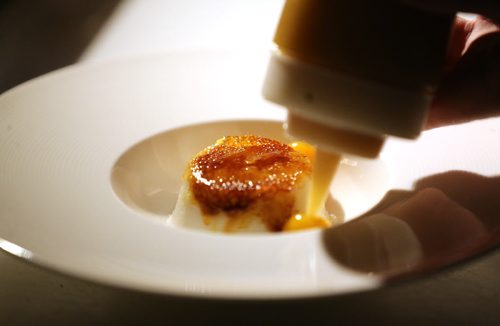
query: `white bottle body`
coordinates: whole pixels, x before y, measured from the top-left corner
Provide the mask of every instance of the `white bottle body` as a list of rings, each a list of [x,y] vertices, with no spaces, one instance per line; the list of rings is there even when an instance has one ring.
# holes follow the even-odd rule
[[[368,157],[376,156],[386,135],[413,139],[419,135],[424,123],[442,72],[454,15],[428,12],[405,4],[399,1],[343,0],[287,0],[274,39],[278,48],[271,56],[262,92],[266,99],[286,107],[289,111],[288,127],[291,134],[332,151],[346,152]],[[365,149],[350,148],[365,145]]]

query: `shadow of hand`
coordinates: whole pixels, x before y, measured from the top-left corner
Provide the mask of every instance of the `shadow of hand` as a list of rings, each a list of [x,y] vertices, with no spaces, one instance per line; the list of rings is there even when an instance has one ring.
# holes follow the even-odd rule
[[[391,190],[378,205],[362,217],[340,226],[324,231],[323,242],[327,251],[335,261],[349,268],[364,272],[373,272],[388,278],[400,277],[446,266],[473,256],[497,244],[500,239],[500,177],[487,177],[463,171],[452,171],[423,178],[416,182],[414,191]]]

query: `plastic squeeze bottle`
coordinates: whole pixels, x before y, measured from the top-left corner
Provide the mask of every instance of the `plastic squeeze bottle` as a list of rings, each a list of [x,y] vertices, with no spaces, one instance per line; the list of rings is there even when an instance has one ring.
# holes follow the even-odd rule
[[[444,66],[451,30],[455,15],[428,11],[407,4],[402,0],[286,0],[274,39],[277,48],[271,56],[263,89],[264,97],[289,109],[286,124],[289,134],[317,146],[317,157],[314,169],[322,181],[333,173],[341,155],[350,154],[371,158],[377,157],[388,135],[412,139],[417,137],[420,133]],[[316,209],[310,208],[309,214]]]

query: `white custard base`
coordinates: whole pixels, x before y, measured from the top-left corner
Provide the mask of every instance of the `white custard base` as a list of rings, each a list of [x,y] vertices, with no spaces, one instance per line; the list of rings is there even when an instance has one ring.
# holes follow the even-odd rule
[[[199,206],[196,202],[191,193],[188,185],[184,182],[181,187],[179,197],[172,215],[168,220],[168,224],[175,227],[181,227],[198,230],[203,230],[213,232],[218,232],[235,233],[242,232],[253,233],[268,232],[267,227],[258,216],[252,216],[248,213],[234,221],[230,216],[223,212],[208,216],[204,214]]]
[[[183,181],[180,189],[179,196],[172,214],[168,219],[168,224],[172,226],[213,232],[234,233],[266,233],[271,232],[263,221],[261,217],[256,214],[255,209],[250,208],[246,211],[239,212],[236,216],[231,216],[223,211],[213,215],[204,214],[193,195],[187,182]],[[292,191],[295,201],[293,209],[294,212],[305,212],[307,203],[307,197],[310,191],[311,182],[309,177]]]

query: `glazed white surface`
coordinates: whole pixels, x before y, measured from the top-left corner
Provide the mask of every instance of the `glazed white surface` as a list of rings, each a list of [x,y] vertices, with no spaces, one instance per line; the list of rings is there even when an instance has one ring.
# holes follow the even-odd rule
[[[255,56],[204,52],[198,52],[69,68],[38,79],[10,91],[1,97],[0,156],[7,158],[1,162],[0,177],[3,181],[0,190],[0,216],[2,247],[14,254],[23,248],[31,260],[59,271],[89,279],[123,287],[170,294],[192,294],[214,297],[295,297],[350,292],[377,286],[379,282],[374,277],[349,271],[333,262],[323,250],[319,231],[264,237],[254,236],[230,237],[165,227],[163,222],[145,217],[122,202],[112,190],[111,171],[115,162],[129,147],[159,132],[200,122],[240,119],[262,119],[281,120],[284,112],[262,100],[258,93],[265,60]]]
[[[145,216],[123,203],[112,190],[111,169],[120,156],[133,145],[161,132],[198,123],[249,119],[282,120],[284,111],[261,100],[259,89],[266,58],[251,54],[212,52],[186,52],[134,60],[74,67],[53,73],[13,89],[1,97],[0,142],[0,176],[0,216],[2,248],[51,268],[85,278],[119,286],[163,293],[188,294],[216,297],[264,298],[281,297],[297,297],[344,293],[377,287],[381,283],[378,278],[349,271],[336,263],[324,252],[319,231],[263,237],[259,236],[230,237],[165,227],[163,222]],[[498,119],[490,119],[451,128],[442,128],[426,133],[415,143],[392,139],[381,154],[387,164],[390,177],[388,187],[395,189],[411,189],[414,181],[425,176],[454,169],[460,169],[488,176],[498,174],[499,152],[496,148],[498,136]],[[379,189],[380,184],[367,173],[352,183]],[[341,189],[347,199],[340,204],[356,209],[359,199],[349,205],[349,182]],[[446,148],[445,156],[439,148]]]

